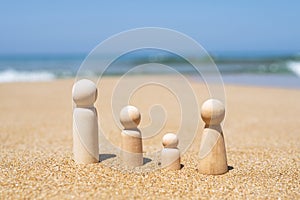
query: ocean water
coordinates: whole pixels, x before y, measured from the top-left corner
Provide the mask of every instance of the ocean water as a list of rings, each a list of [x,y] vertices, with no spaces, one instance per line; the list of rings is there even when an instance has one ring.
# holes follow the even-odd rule
[[[0,82],[26,82],[43,81],[47,81],[59,78],[70,77],[75,76],[78,69],[81,63],[84,59],[84,55],[0,55]]]
[[[251,54],[216,54],[211,57],[216,64],[220,72],[225,83],[241,84],[248,85],[258,85],[295,88],[300,88],[300,54]],[[86,55],[82,54],[78,55],[73,54],[71,55],[0,55],[0,82],[21,82],[48,81],[56,79],[75,77]],[[176,55],[166,52],[145,51],[143,52],[135,52],[124,55],[115,61],[105,70],[98,61],[105,59],[105,56],[99,58],[99,60],[95,60],[95,66],[87,73],[96,76],[100,73],[104,75],[121,75],[127,72],[134,67],[146,63],[160,63],[171,67],[181,73],[196,77],[196,71],[186,60]],[[170,73],[162,68],[157,67],[135,70],[135,74],[157,74]],[[203,66],[202,70],[206,70],[209,68],[208,59],[204,58],[191,57],[189,58],[197,60]]]

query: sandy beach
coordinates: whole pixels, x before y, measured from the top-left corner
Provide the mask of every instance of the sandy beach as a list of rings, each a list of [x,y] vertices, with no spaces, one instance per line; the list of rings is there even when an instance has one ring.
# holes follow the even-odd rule
[[[122,171],[108,167],[109,159],[96,164],[82,165],[76,165],[72,159],[72,111],[71,92],[74,79],[45,82],[25,83],[0,83],[1,102],[0,107],[0,199],[85,199],[89,198],[106,199],[166,199],[170,198],[181,199],[246,199],[300,199],[300,102],[300,90],[263,87],[225,85],[226,103],[226,115],[223,128],[226,146],[229,172],[223,175],[213,176],[199,174],[197,167],[199,147],[204,124],[200,119],[195,139],[188,150],[182,157],[181,163],[185,166],[179,171],[158,170],[133,172]],[[139,108],[142,114],[141,129],[151,122],[148,114],[151,104],[157,102],[163,103],[168,113],[165,125],[156,136],[143,144],[145,153],[162,149],[161,138],[165,132],[176,132],[180,125],[178,102],[173,96],[150,87],[142,90],[135,95],[131,102]],[[99,124],[109,137],[118,144],[120,129],[113,118],[110,105],[110,96],[118,77],[105,77],[99,90],[99,97],[96,104],[99,114]],[[199,82],[192,81],[191,85],[194,90],[200,91],[197,97],[199,101],[199,110],[202,102],[209,98],[205,85]],[[138,79],[143,77],[136,76],[131,79]],[[188,125],[184,130],[189,131]],[[181,83],[173,81],[175,85]],[[156,91],[161,95],[154,95]]]

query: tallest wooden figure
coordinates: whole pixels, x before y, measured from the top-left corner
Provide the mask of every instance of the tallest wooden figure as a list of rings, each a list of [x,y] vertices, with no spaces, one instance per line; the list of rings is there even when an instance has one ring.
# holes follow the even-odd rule
[[[72,94],[73,100],[75,107],[73,110],[73,151],[75,163],[82,164],[94,163],[99,162],[99,157],[98,134],[98,128],[97,111],[93,104],[97,98],[97,89],[95,84],[91,81],[86,79],[82,79],[75,83],[73,87]]]

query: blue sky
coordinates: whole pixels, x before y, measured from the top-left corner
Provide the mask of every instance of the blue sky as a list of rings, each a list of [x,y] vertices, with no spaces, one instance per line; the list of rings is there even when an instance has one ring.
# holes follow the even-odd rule
[[[33,0],[20,1],[14,0],[0,2],[0,54],[61,53],[87,53],[99,43],[112,35],[128,29],[151,26],[169,28],[185,33],[196,40],[206,49],[211,52],[235,52],[239,51],[246,52],[300,52],[300,1],[292,0],[287,1],[279,0],[268,1],[264,0],[238,1],[169,1],[92,1],[61,1],[55,0],[51,1]]]

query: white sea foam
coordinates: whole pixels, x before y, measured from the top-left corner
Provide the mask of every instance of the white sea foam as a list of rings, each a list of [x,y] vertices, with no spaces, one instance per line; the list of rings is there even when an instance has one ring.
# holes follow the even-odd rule
[[[45,81],[49,81],[55,79],[55,75],[49,72],[44,71],[40,72],[35,71],[35,72],[24,71],[20,71],[9,69],[8,70],[0,71],[0,82],[28,82]]]
[[[298,76],[300,77],[300,62],[297,62],[293,61],[288,63],[288,68]]]

